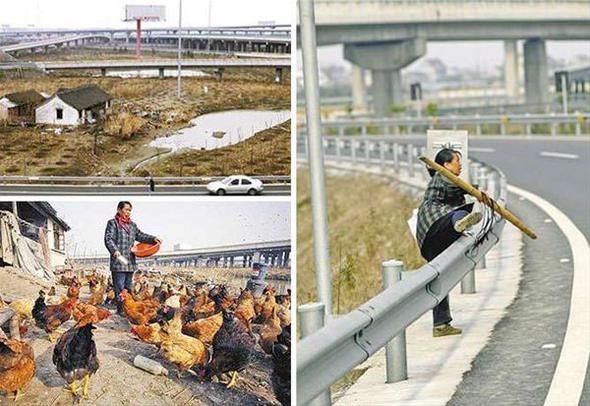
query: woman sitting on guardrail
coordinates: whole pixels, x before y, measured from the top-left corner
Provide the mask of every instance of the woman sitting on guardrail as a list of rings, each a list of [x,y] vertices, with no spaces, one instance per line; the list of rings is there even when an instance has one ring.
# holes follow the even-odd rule
[[[481,221],[482,216],[480,212],[471,212],[474,204],[466,204],[465,197],[466,192],[452,183],[440,174],[432,169],[427,169],[432,177],[428,184],[421,204],[418,211],[416,236],[421,250],[421,254],[427,261],[431,261],[445,250],[462,235],[463,231]],[[451,325],[452,318],[450,311],[448,296],[433,308],[433,318],[434,324],[433,337],[461,334],[462,330]],[[435,162],[444,167],[455,175],[459,176],[461,172],[461,154],[457,151],[446,148],[439,151],[435,158]]]

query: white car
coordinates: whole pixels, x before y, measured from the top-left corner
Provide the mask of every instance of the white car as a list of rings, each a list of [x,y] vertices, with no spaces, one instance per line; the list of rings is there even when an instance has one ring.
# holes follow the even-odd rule
[[[210,182],[206,187],[210,194],[222,195],[229,194],[244,194],[253,195],[261,193],[264,187],[261,181],[242,175],[236,175],[227,177],[219,181]]]

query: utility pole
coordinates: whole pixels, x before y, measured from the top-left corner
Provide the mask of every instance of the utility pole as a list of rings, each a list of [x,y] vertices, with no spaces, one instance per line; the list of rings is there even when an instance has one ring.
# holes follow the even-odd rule
[[[311,191],[315,264],[316,281],[318,301],[324,304],[326,319],[330,319],[332,312],[331,272],[330,263],[324,168],[324,163],[322,139],[317,50],[315,21],[314,12],[314,0],[299,0],[300,29],[301,35],[302,62],[304,77],[306,123],[307,125],[309,168]]]
[[[182,36],[181,32],[182,26],[182,0],[179,0],[179,15],[178,38],[178,46],[177,65],[178,63],[177,70],[177,96],[179,100],[181,97],[181,58]]]

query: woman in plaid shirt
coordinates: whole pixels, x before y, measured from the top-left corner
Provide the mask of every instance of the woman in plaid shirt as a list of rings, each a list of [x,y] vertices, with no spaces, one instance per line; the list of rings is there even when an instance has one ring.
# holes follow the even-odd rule
[[[465,197],[466,192],[452,183],[433,169],[428,170],[432,177],[427,186],[423,200],[418,210],[417,227],[416,235],[422,256],[429,262],[440,254],[461,236],[464,230],[481,221],[482,215],[479,211],[471,213],[474,204],[466,204]],[[462,330],[451,325],[452,318],[450,312],[448,295],[433,310],[433,319],[434,323],[433,336],[437,337],[449,335],[461,334]],[[445,148],[439,151],[434,161],[459,177],[462,168],[460,160],[461,156],[459,152],[454,150]]]
[[[127,289],[131,293],[133,289],[132,282],[133,275],[137,268],[135,255],[130,251],[136,241],[150,244],[161,243],[160,239],[151,235],[141,232],[137,226],[130,218],[132,207],[131,203],[127,201],[123,201],[118,203],[116,216],[107,222],[104,238],[105,245],[111,255],[110,266],[117,304],[117,312],[122,315],[122,307],[120,294],[123,289]]]

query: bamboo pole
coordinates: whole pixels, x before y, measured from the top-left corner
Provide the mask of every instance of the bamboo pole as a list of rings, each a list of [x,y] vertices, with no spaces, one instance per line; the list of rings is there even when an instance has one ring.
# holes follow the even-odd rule
[[[504,218],[509,221],[532,239],[536,239],[537,235],[530,229],[517,217],[507,209],[501,206],[494,200],[490,199],[487,195],[463,180],[442,166],[431,160],[423,156],[419,159],[430,167],[440,173],[466,192],[475,197],[478,201],[487,205]]]

